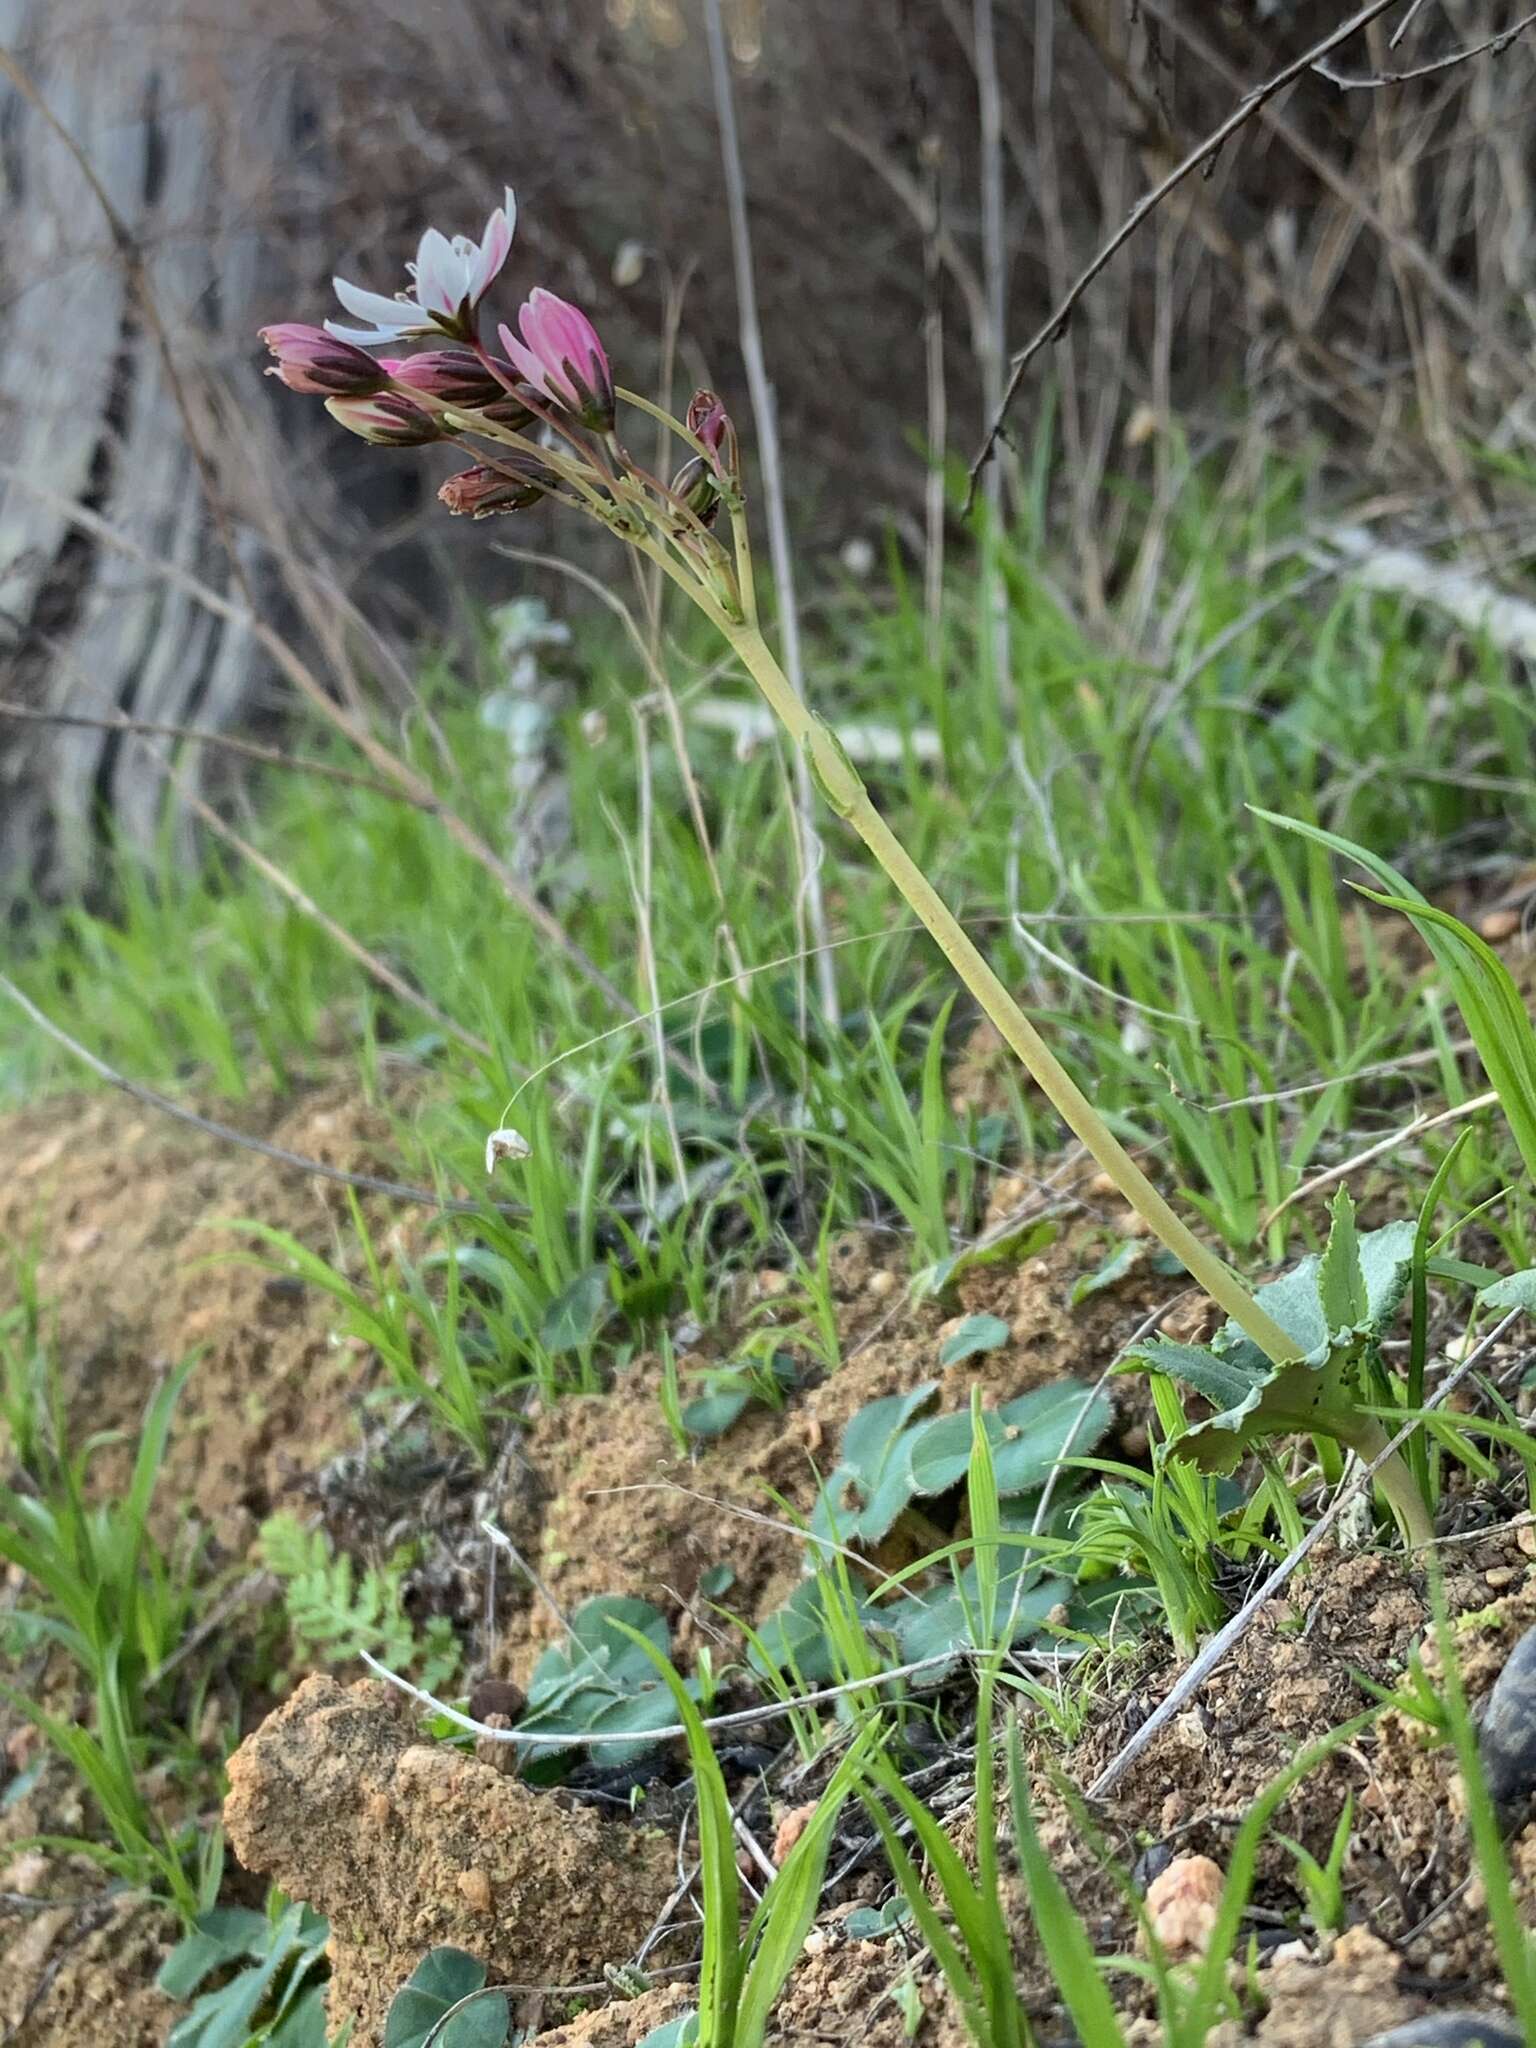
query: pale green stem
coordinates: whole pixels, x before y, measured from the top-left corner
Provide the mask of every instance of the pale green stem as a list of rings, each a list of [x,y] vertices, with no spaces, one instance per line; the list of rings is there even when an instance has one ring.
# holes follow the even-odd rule
[[[1387,1458],[1374,1475],[1410,1548],[1427,1547],[1435,1541],[1433,1522],[1409,1465],[1399,1453]],[[1378,1420],[1329,1408],[1295,1418],[1298,1433],[1323,1431],[1349,1450],[1366,1466],[1371,1465],[1386,1449],[1390,1438]]]
[[[872,803],[863,784],[828,728],[804,709],[759,631],[732,625],[728,635],[747,669],[788,732],[806,749],[831,806],[853,826],[1063,1120],[1131,1206],[1199,1284],[1274,1363],[1287,1363],[1300,1356],[1300,1346],[1265,1312],[1226,1264],[1198,1240],[1124,1148],[1051,1050]]]
[[[729,504],[743,618],[735,618],[655,537],[630,535],[631,541],[682,589],[728,640],[790,737],[803,748],[832,809],[851,824],[1061,1117],[1130,1205],[1202,1288],[1274,1364],[1297,1362],[1302,1347],[1264,1310],[1233,1270],[1194,1235],[1122,1145],[1054,1054],[870,800],[862,780],[830,728],[804,706],[765,640],[758,625],[746,511],[737,495]],[[1408,1468],[1400,1456],[1387,1459],[1376,1475],[1410,1546],[1432,1542],[1433,1526]],[[1370,1464],[1388,1441],[1372,1418],[1337,1418],[1331,1432]],[[635,394],[624,394],[703,453],[708,453],[680,422]]]

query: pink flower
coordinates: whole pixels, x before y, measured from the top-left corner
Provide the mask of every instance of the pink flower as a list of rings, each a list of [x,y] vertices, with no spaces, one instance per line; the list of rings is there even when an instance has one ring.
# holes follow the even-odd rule
[[[535,503],[555,480],[552,473],[533,461],[512,456],[501,458],[501,466],[475,465],[449,478],[440,488],[437,496],[451,514],[478,518],[525,509]]]
[[[537,392],[575,415],[583,425],[596,431],[610,431],[614,422],[614,387],[608,359],[591,321],[578,309],[543,288],[536,288],[519,313],[520,341],[505,324],[498,328],[502,346],[517,371]]]
[[[516,206],[512,189],[506,188],[503,204],[489,216],[479,244],[462,235],[450,239],[431,227],[421,237],[415,261],[406,266],[413,281],[409,290],[391,299],[336,278],[332,282],[343,308],[356,319],[373,323],[369,328],[350,328],[328,321],[326,331],[342,341],[374,347],[404,338],[442,334],[461,341],[473,338],[475,309],[507,261],[515,228]]]
[[[343,426],[366,441],[379,445],[402,447],[419,445],[443,438],[442,429],[432,414],[405,396],[387,390],[368,397],[326,399],[326,410]]]
[[[306,394],[347,396],[366,395],[382,389],[385,378],[374,359],[348,342],[337,340],[320,328],[297,323],[281,323],[260,329],[260,337],[277,361],[266,373],[278,377],[289,389]]]

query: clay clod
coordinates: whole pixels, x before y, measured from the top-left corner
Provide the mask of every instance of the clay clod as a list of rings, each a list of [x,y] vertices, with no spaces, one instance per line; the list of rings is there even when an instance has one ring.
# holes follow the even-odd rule
[[[390,1998],[430,1948],[447,1943],[484,1960],[492,1981],[578,1982],[600,1975],[604,1962],[635,1952],[659,1914],[675,1881],[671,1844],[657,1833],[607,1821],[548,1792],[537,1792],[446,1746],[423,1742],[390,1688],[370,1681],[348,1687],[316,1674],[245,1742],[230,1760],[225,1818],[231,1843],[244,1865],[329,1916],[332,1932],[331,2027],[354,2021],[353,2048],[377,2048]],[[389,1826],[377,1822],[387,1802]]]

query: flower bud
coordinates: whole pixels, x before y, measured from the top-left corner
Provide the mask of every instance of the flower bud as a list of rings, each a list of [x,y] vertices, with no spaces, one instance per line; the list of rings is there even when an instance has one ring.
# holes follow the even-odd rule
[[[469,349],[442,349],[426,351],[404,359],[383,359],[383,365],[396,385],[403,385],[461,408],[483,409],[509,396],[505,384]],[[511,364],[492,358],[510,383],[513,377]]]
[[[534,423],[534,415],[529,406],[517,394],[503,391],[495,402],[477,408],[480,416],[489,422],[520,431],[530,428]],[[519,392],[528,392],[528,386],[518,386]],[[529,392],[530,397],[538,396]]]
[[[535,463],[512,460],[499,467],[477,464],[451,477],[441,486],[437,496],[451,514],[479,518],[526,509],[536,503],[554,479],[553,474]]]
[[[420,445],[443,438],[442,428],[429,412],[402,395],[389,391],[383,391],[369,397],[327,399],[326,408],[337,422],[372,444],[401,447]]]
[[[682,503],[708,528],[714,523],[720,504],[720,491],[713,470],[703,457],[693,455],[678,471],[670,485],[671,496]]]
[[[323,329],[300,323],[281,323],[262,328],[260,337],[277,361],[267,372],[296,392],[325,396],[366,396],[384,389],[388,372],[362,349],[328,334]]]
[[[720,400],[711,390],[699,389],[690,402],[686,416],[686,426],[709,450],[717,475],[723,479],[733,480],[739,475],[737,438],[733,423]]]
[[[543,288],[536,288],[519,313],[520,341],[505,324],[498,329],[502,345],[517,371],[539,395],[574,414],[581,424],[596,432],[609,432],[614,425],[615,393],[609,361],[591,321],[578,309]]]

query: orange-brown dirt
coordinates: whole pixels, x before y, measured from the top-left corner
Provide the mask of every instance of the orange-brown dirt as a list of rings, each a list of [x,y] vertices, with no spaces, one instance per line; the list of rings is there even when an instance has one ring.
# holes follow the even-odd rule
[[[752,1407],[724,1438],[679,1458],[659,1414],[656,1362],[639,1359],[607,1394],[536,1414],[511,1448],[501,1519],[562,1607],[598,1592],[637,1592],[669,1610],[685,1655],[720,1624],[698,1592],[703,1570],[727,1562],[737,1573],[726,1604],[758,1619],[791,1589],[801,1564],[795,1535],[743,1513],[778,1515],[769,1488],[804,1514],[850,1415],[870,1399],[937,1378],[945,1407],[961,1407],[974,1383],[996,1401],[1069,1372],[1094,1380],[1152,1311],[1184,1337],[1201,1335],[1203,1312],[1148,1265],[1072,1310],[1069,1289],[1130,1231],[1108,1192],[1077,1167],[1057,1174],[1080,1206],[1061,1240],[1032,1258],[969,1270],[944,1305],[910,1302],[903,1246],[864,1234],[839,1243],[833,1261],[842,1365],[792,1393],[782,1414]],[[39,1292],[56,1305],[68,1400],[76,1419],[133,1428],[155,1370],[201,1344],[204,1357],[183,1400],[162,1497],[203,1519],[225,1559],[243,1558],[257,1522],[337,1450],[352,1447],[372,1362],[333,1343],[334,1304],[214,1256],[230,1247],[215,1218],[254,1216],[347,1257],[341,1192],[103,1098],[33,1109],[0,1123],[0,1240],[40,1245]],[[372,2048],[387,1995],[434,1940],[457,1940],[525,1983],[565,1982],[630,1954],[675,1878],[675,1852],[422,1742],[382,1697],[322,1680],[268,1722],[233,1769],[231,1831],[242,1854],[335,1917],[337,2007],[363,2017],[355,2048]],[[1469,1866],[1450,1759],[1392,1714],[1322,1766],[1278,1823],[1322,1855],[1347,1791],[1355,1793],[1354,1843],[1344,1876],[1352,1934],[1262,1972],[1270,2009],[1248,2038],[1267,2048],[1346,2042],[1437,2004],[1487,2001],[1496,1976]],[[1289,1756],[1364,1704],[1353,1670],[1390,1684],[1427,1628],[1422,1583],[1398,1560],[1371,1553],[1320,1557],[1094,1816],[1110,1849],[1127,1864],[1153,1842],[1227,1862],[1240,1813]],[[129,2047],[162,2039],[169,2008],[148,1986],[171,1929],[155,1915],[100,1900],[1,1919],[0,2016],[21,2048],[70,2048],[100,2022]],[[779,2007],[775,2048],[843,2042],[898,2048],[915,2016],[919,2048],[957,2048],[963,2037],[947,1994],[899,1936],[872,1943],[841,1936],[847,1898],[818,1925]],[[1493,1535],[1450,1552],[1469,1690],[1480,1694],[1536,1608],[1529,1558],[1510,1536]],[[1092,1725],[1065,1756],[1041,1722],[1030,1730],[1034,1755],[1082,1787],[1181,1668],[1144,1651],[1105,1665]],[[397,1172],[386,1119],[335,1088],[246,1123],[285,1144],[361,1170]],[[1040,1830],[1101,1951],[1131,1950],[1136,1930],[1117,1885],[1103,1875],[1074,1813],[1041,1776]],[[518,2016],[554,2048],[627,2048],[681,2002],[674,1986],[578,2015],[533,1999]],[[779,1322],[792,1349],[797,1308],[782,1274],[760,1274],[681,1369],[725,1360],[753,1316]],[[0,1845],[33,1828],[89,1821],[68,1776],[52,1768],[0,1821]],[[542,1601],[523,1596],[503,1622],[494,1667],[522,1679],[555,1628]],[[571,1845],[593,1830],[638,1860],[632,1898],[580,1883]],[[1008,1344],[943,1372],[937,1359],[948,1320],[984,1310],[1008,1322]],[[1048,2036],[1064,2024],[1020,1899],[1014,1901],[1023,1991]],[[1260,1912],[1296,1926],[1301,1906],[1288,1853],[1271,1840],[1260,1865]],[[93,1889],[88,1865],[58,1861],[18,1882],[15,1853],[0,1887],[70,1898]],[[1113,1382],[1122,1451],[1146,1449],[1135,1380]],[[1536,1896],[1536,1829],[1511,1844],[1525,1900]],[[1124,2011],[1150,2044],[1144,1995],[1129,1976],[1114,1980]],[[991,1223],[1037,1199],[1017,1181],[996,1187]],[[522,1908],[531,1842],[542,1844],[529,1910]],[[876,1858],[856,1882],[858,1896],[879,1896]],[[379,1206],[381,1233],[420,1224]],[[32,1759],[22,1742],[0,1776]]]
[[[190,1505],[223,1549],[238,1556],[285,1488],[351,1435],[355,1407],[370,1378],[367,1358],[331,1342],[337,1307],[330,1299],[232,1256],[259,1247],[220,1225],[244,1218],[280,1227],[330,1256],[344,1240],[346,1192],[113,1095],[51,1100],[0,1120],[0,1245],[37,1250],[36,1285],[58,1339],[71,1415],[83,1429],[136,1429],[155,1377],[196,1350],[198,1367],[182,1399],[159,1492],[164,1513],[178,1519]],[[247,1102],[229,1120],[281,1147],[353,1171],[398,1174],[387,1115],[358,1101],[350,1084],[316,1088],[295,1103]],[[383,1222],[409,1228],[419,1219],[397,1211]]]

